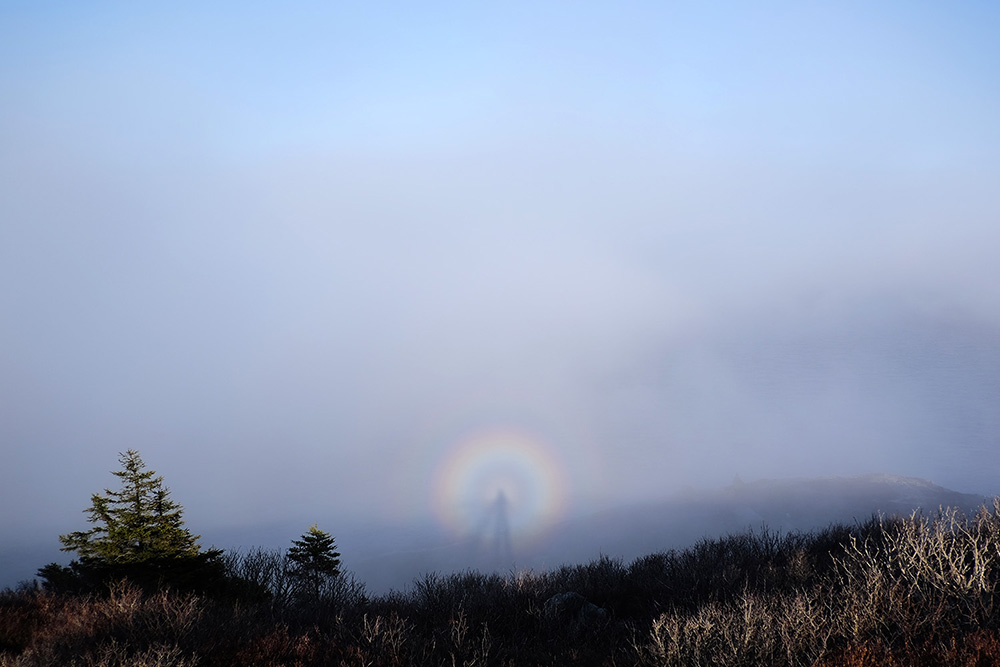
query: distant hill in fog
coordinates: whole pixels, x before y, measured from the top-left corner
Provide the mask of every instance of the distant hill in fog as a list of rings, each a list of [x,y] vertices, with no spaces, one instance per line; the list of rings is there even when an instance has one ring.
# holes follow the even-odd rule
[[[587,562],[601,555],[629,560],[654,552],[686,547],[702,538],[766,527],[778,531],[808,531],[835,523],[861,523],[876,513],[908,515],[915,511],[933,512],[942,506],[959,508],[973,513],[988,499],[982,496],[957,492],[922,479],[880,474],[851,477],[761,480],[745,483],[739,480],[724,489],[692,492],[659,502],[625,506],[566,521],[554,528],[544,541],[532,550],[515,554],[515,563],[496,563],[487,546],[469,542],[431,544],[426,538],[412,549],[368,557],[353,568],[359,577],[377,590],[389,587],[403,587],[426,571],[540,569],[555,568],[562,564]]]
[[[573,555],[573,560],[586,560],[602,554],[629,559],[660,550],[685,547],[700,538],[764,527],[781,532],[814,530],[835,523],[862,522],[876,513],[906,515],[918,510],[933,511],[942,506],[958,507],[969,513],[976,510],[988,499],[982,496],[957,492],[921,479],[879,474],[855,477],[762,480],[745,483],[737,479],[732,485],[719,490],[695,492],[661,502],[624,507],[592,515],[560,526],[553,540]]]

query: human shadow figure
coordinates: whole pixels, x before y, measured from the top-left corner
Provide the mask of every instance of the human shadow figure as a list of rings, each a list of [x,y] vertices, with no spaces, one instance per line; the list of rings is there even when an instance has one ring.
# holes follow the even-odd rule
[[[472,558],[479,566],[489,570],[504,570],[512,568],[514,564],[514,557],[509,515],[509,502],[503,490],[499,489],[495,499],[489,506],[474,532],[472,544]]]

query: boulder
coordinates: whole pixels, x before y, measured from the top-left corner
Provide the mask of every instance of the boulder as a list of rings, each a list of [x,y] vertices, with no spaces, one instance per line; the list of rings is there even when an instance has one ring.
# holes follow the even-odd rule
[[[546,619],[572,625],[576,627],[589,627],[605,621],[607,617],[607,611],[586,600],[583,596],[575,592],[564,592],[552,596],[544,603],[543,612]]]

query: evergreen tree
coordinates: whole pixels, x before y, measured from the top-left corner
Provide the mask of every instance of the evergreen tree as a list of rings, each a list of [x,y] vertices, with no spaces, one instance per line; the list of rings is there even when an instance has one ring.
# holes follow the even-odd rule
[[[299,540],[293,540],[293,546],[287,551],[287,557],[293,563],[292,574],[305,592],[315,599],[319,598],[323,583],[340,575],[340,554],[335,549],[335,540],[330,534],[319,529],[315,523]]]
[[[127,578],[144,587],[159,587],[164,585],[203,588],[213,575],[221,571],[218,559],[222,552],[214,549],[202,552],[197,541],[200,536],[194,535],[185,527],[182,518],[183,508],[171,499],[162,477],[147,469],[139,453],[131,449],[119,456],[122,470],[111,473],[121,480],[121,490],[105,489],[104,494],[93,494],[90,507],[84,510],[93,528],[60,536],[61,550],[76,552],[80,557],[67,569],[53,563],[39,570],[39,575],[47,579],[50,586],[82,590],[115,578]]]

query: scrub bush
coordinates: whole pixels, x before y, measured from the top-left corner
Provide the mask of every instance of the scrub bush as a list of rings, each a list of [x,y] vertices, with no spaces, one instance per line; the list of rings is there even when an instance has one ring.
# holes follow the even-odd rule
[[[703,540],[690,548],[651,554],[627,564],[611,557],[540,573],[426,575],[408,590],[370,597],[361,584],[344,574],[306,602],[292,591],[282,554],[257,550],[223,558],[228,577],[245,583],[239,595],[142,589],[124,582],[112,585],[104,595],[62,593],[31,586],[0,593],[0,666],[85,665],[216,666],[237,664],[314,666],[323,665],[675,665],[860,667],[1000,664],[1000,614],[996,613],[1000,580],[1000,501],[968,518],[952,510],[903,518],[877,518],[852,526],[836,525],[814,533],[781,535],[764,530]],[[586,627],[545,616],[544,608],[549,597],[572,590],[606,610],[606,617]]]

